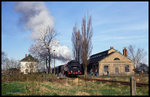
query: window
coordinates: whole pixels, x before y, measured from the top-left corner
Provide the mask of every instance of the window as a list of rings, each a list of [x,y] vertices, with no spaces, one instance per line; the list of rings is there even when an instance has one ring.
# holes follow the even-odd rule
[[[118,58],[114,58],[114,60],[121,60]]]
[[[119,70],[117,66],[115,69],[115,73],[118,74],[119,72]]]
[[[129,65],[126,65],[125,68],[125,72],[129,72]]]
[[[107,72],[108,70],[108,66],[104,66],[104,72]]]

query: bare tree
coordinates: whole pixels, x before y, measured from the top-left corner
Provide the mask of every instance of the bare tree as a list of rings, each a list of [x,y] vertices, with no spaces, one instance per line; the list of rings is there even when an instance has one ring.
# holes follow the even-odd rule
[[[91,15],[90,17],[88,16],[87,18],[88,20],[86,24],[86,18],[85,16],[82,20],[82,29],[81,27],[82,31],[82,34],[81,32],[82,39],[81,37],[82,41],[82,59],[84,70],[85,77],[87,74],[87,68],[88,60],[90,56],[92,49],[92,41],[91,40],[93,32],[92,31],[92,24]]]
[[[35,41],[40,45],[38,45],[39,49],[36,48],[36,46],[29,50],[33,53],[34,53],[34,50],[31,49],[36,49],[35,54],[36,54],[47,61],[44,62],[46,62],[46,66],[49,74],[50,72],[51,74],[51,65],[52,53],[52,49],[51,51],[52,47],[52,42],[57,34],[54,29],[55,28],[50,28],[48,25],[45,30],[44,28],[43,32],[42,30],[41,33],[41,37]]]
[[[7,57],[5,61],[5,65],[4,66],[6,67],[4,67],[6,71],[7,70],[10,69],[10,62],[8,58]]]
[[[144,50],[145,49],[139,48],[138,47],[136,52],[135,49],[136,49],[135,46],[131,45],[129,45],[128,48],[128,53],[129,59],[130,57],[132,61],[133,59],[135,66],[136,69],[140,64],[140,63],[144,62],[145,57],[146,53]]]
[[[1,63],[2,69],[7,69],[4,67],[6,64],[7,56],[5,52],[2,51],[1,53],[2,61]]]
[[[54,29],[49,27],[49,25],[46,30],[45,31],[45,32],[42,36],[40,40],[44,45],[44,46],[47,50],[48,60],[48,67],[47,67],[49,72],[47,73],[51,73],[51,60],[52,54],[51,49],[52,45],[51,44],[56,35],[56,33]],[[47,58],[47,57],[46,56],[46,58]]]
[[[1,53],[2,59],[2,64],[3,66],[5,62],[7,57],[6,53],[2,51]]]
[[[18,68],[19,66],[19,61],[14,59],[11,59],[7,58],[7,56],[5,52],[2,52],[2,66],[4,70],[6,70],[12,68]]]
[[[75,24],[74,28],[73,26],[72,40],[73,49],[73,53],[75,60],[79,62],[80,64],[81,62],[81,53],[82,43],[80,31],[81,30],[77,29],[77,25]]]
[[[46,51],[46,49],[43,45],[38,39],[37,41],[33,42],[35,43],[31,45],[29,49],[30,54],[31,54],[38,59],[40,63],[43,62],[45,63],[47,70],[48,73],[49,71],[49,69],[47,68],[49,68],[47,63],[48,61],[48,55]],[[38,68],[40,66],[39,64]],[[43,64],[42,63],[42,65],[43,65]]]
[[[10,68],[18,68],[19,66],[19,61],[14,59],[9,59],[9,64]]]

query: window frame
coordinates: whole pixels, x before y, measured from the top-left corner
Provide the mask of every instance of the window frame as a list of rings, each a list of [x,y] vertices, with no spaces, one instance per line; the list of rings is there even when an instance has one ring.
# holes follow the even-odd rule
[[[130,72],[130,67],[129,69],[130,66],[129,65],[125,65],[125,72]]]
[[[119,68],[117,67],[115,67],[115,74],[119,74]]]
[[[109,65],[108,67],[108,65],[104,65],[104,72],[108,72]],[[107,67],[107,71],[106,68],[105,67]]]

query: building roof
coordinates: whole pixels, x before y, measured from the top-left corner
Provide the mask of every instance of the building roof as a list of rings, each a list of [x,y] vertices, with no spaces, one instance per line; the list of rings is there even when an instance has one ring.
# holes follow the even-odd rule
[[[102,52],[89,56],[91,57],[89,58],[94,58],[96,56],[103,56],[107,55],[109,50],[107,50]]]
[[[122,55],[121,53],[116,50],[112,47],[109,49],[104,51],[90,56],[89,63],[90,64],[95,64],[102,60],[103,59],[111,55],[116,52],[120,53]],[[132,60],[127,57],[125,58],[127,58],[132,61]],[[124,56],[124,55],[123,54],[123,56]]]
[[[102,52],[95,54],[91,56],[90,57],[90,64],[92,64],[96,63],[101,60],[104,59],[104,58],[109,56],[110,55],[114,53],[115,52],[108,53],[110,49],[106,50]]]
[[[37,59],[33,57],[29,54],[29,55],[22,59],[21,61],[28,62],[38,62],[38,60]]]
[[[135,69],[138,71],[142,71],[142,70],[146,72],[148,72],[148,66],[146,64],[140,63],[140,66]]]

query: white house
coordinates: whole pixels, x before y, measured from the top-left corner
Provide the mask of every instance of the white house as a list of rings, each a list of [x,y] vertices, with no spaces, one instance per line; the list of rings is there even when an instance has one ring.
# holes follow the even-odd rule
[[[24,73],[25,74],[36,72],[38,72],[37,66],[38,62],[38,60],[30,55],[29,53],[28,57],[26,53],[25,58],[23,58],[20,62],[20,72]]]

